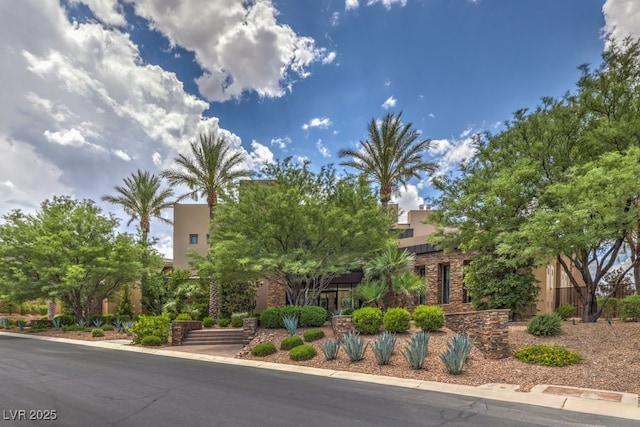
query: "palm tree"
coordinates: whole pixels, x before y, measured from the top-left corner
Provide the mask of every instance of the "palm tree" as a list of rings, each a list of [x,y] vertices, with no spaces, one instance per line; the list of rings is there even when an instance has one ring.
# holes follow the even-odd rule
[[[150,228],[150,221],[152,217],[156,218],[165,223],[171,224],[171,221],[161,216],[161,210],[172,207],[173,190],[169,189],[160,190],[161,182],[159,177],[146,171],[142,171],[138,170],[136,174],[132,173],[130,177],[124,178],[124,186],[114,186],[117,196],[103,196],[102,200],[113,204],[120,205],[131,218],[126,225],[130,225],[135,220],[139,220],[142,241],[147,244]]]
[[[239,179],[251,177],[253,173],[245,167],[246,155],[241,151],[234,151],[228,141],[223,137],[216,137],[211,132],[204,134],[200,134],[199,143],[193,141],[190,145],[191,150],[190,157],[181,154],[176,158],[176,162],[180,169],[170,169],[162,172],[162,176],[168,180],[172,185],[186,185],[190,191],[179,198],[179,200],[189,197],[197,201],[199,197],[206,197],[210,219],[213,220],[219,194],[225,191]],[[213,281],[210,285],[209,306],[209,316],[217,318],[219,309],[218,286]]]
[[[403,124],[401,120],[402,113],[395,114],[387,113],[379,124],[373,118],[368,126],[368,139],[361,142],[361,149],[341,149],[338,153],[339,157],[347,157],[351,159],[340,164],[359,170],[366,178],[373,178],[379,185],[380,201],[385,209],[391,199],[392,193],[397,190],[399,184],[406,186],[409,179],[413,177],[419,178],[421,172],[432,173],[438,168],[435,163],[423,161],[423,154],[428,148],[431,140],[418,140],[420,133],[413,128],[411,123]]]
[[[364,267],[365,283],[357,293],[361,294],[364,290],[367,295],[370,288],[377,289],[376,297],[366,302],[382,302],[383,308],[397,305],[397,294],[401,293],[405,295],[410,295],[411,293],[422,289],[425,282],[412,272],[415,262],[415,254],[410,253],[405,250],[400,251],[396,246],[389,246],[371,259]],[[374,285],[367,285],[370,283],[374,283]]]

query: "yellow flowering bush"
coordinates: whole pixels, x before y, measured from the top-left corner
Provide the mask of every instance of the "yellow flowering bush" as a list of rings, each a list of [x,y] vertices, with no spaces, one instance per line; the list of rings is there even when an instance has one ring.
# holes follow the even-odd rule
[[[524,362],[548,366],[565,366],[574,364],[579,362],[583,359],[578,353],[570,351],[564,347],[555,344],[553,345],[539,344],[526,347],[513,353],[514,357]]]

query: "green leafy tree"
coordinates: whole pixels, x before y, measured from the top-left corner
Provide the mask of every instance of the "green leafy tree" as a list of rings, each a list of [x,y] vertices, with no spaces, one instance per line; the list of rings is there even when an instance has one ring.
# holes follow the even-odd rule
[[[141,282],[141,301],[144,313],[159,315],[163,313],[163,309],[170,299],[174,298],[177,290],[180,285],[190,280],[190,270],[176,268],[168,272],[164,272],[157,270],[144,277]]]
[[[531,304],[535,302],[540,290],[530,268],[517,269],[504,257],[493,254],[483,254],[473,258],[469,264],[464,267],[464,285],[472,299],[472,305],[476,310],[499,309],[509,309],[513,318],[517,315],[522,315]]]
[[[246,168],[246,157],[241,149],[236,149],[222,136],[216,137],[213,133],[200,134],[199,143],[192,142],[190,146],[191,150],[190,156],[181,154],[176,158],[177,168],[162,171],[162,176],[168,180],[172,185],[183,185],[189,188],[189,192],[180,197],[180,199],[189,197],[197,201],[199,197],[205,197],[209,208],[210,220],[214,219],[219,196],[230,190],[239,179],[252,177],[252,172]],[[216,282],[211,282],[209,292],[209,317],[219,318],[219,304],[218,287]]]
[[[412,127],[411,123],[402,123],[402,113],[395,114],[389,113],[383,117],[380,124],[373,118],[368,126],[368,139],[361,141],[361,147],[357,149],[341,149],[338,153],[339,157],[346,157],[350,159],[340,164],[356,169],[369,179],[373,179],[379,186],[379,195],[381,204],[386,207],[391,199],[392,193],[398,188],[399,184],[406,186],[409,179],[414,177],[419,178],[421,173],[433,173],[436,169],[436,164],[425,161],[423,157],[429,148],[430,139],[419,140],[420,133]]]
[[[142,242],[147,242],[150,229],[150,224],[151,218],[155,218],[165,223],[171,224],[171,221],[161,216],[162,210],[171,208],[173,203],[171,199],[173,195],[173,190],[169,189],[161,189],[161,181],[158,176],[138,170],[137,173],[133,174],[129,177],[124,178],[124,186],[117,186],[114,188],[117,194],[116,196],[103,196],[102,200],[122,207],[130,219],[127,223],[128,226],[134,221],[138,219]]]
[[[600,283],[613,266],[625,241],[637,234],[638,224],[638,147],[640,143],[640,92],[636,78],[640,73],[640,49],[637,41],[626,40],[621,43],[612,43],[605,53],[603,65],[593,72],[585,66],[575,94],[568,94],[560,99],[544,98],[540,107],[530,113],[525,110],[516,112],[504,131],[496,135],[479,135],[476,141],[478,152],[474,159],[462,168],[461,176],[437,179],[434,184],[443,194],[433,202],[437,211],[430,219],[448,228],[432,238],[431,242],[443,247],[454,247],[483,254],[490,254],[497,265],[484,270],[502,272],[501,264],[513,271],[544,264],[555,257],[567,274],[583,305],[583,321],[594,322],[600,316],[595,297]],[[632,258],[631,266],[637,266],[637,252]]]
[[[265,181],[248,182],[241,187],[238,198],[228,198],[218,209],[211,232],[214,244],[207,256],[196,260],[197,271],[209,271],[217,281],[228,283],[244,283],[269,279],[282,285],[289,302],[296,305],[315,304],[321,291],[327,287],[332,279],[361,266],[369,255],[387,245],[392,238],[392,221],[378,206],[374,195],[366,182],[350,177],[338,179],[332,166],[325,166],[317,173],[311,172],[308,162],[299,167],[287,160],[268,165],[264,169]]]
[[[112,216],[105,216],[92,201],[79,201],[66,197],[55,197],[42,203],[40,210],[35,214],[26,214],[18,209],[2,217],[4,221],[0,229],[0,290],[19,300],[27,300],[41,298],[57,298],[69,307],[78,319],[88,320],[99,308],[103,299],[110,296],[124,285],[139,280],[145,267],[142,261],[146,257],[147,246],[136,244],[129,235],[116,233],[118,220]]]
[[[131,292],[129,286],[125,285],[121,292],[120,300],[117,307],[117,315],[122,315],[133,316],[133,306],[131,296]]]

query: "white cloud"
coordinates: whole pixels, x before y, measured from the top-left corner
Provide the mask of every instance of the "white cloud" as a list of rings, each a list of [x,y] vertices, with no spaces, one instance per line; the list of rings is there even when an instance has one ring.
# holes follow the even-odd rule
[[[327,147],[325,147],[322,143],[322,139],[318,139],[316,143],[316,147],[322,156],[325,158],[331,157],[331,155]]]
[[[428,116],[430,118],[435,118],[435,115],[433,113],[429,113]]]
[[[259,170],[263,166],[266,164],[273,163],[274,161],[274,156],[270,149],[267,147],[254,140],[251,143],[251,147],[253,148],[253,152],[250,153],[250,159],[252,168]]]
[[[604,4],[602,9],[604,14],[605,22],[604,32],[612,35],[617,39],[622,39],[630,35],[637,38],[640,37],[640,3],[636,0],[607,0]]]
[[[332,13],[330,20],[330,24],[333,26],[337,26],[339,23],[340,17],[340,13],[337,11],[336,11]]]
[[[367,2],[367,6],[369,6],[377,3],[381,3],[387,10],[391,9],[392,5],[397,4],[401,6],[402,7],[406,6],[407,0],[368,0]]]
[[[326,117],[320,118],[315,117],[317,118],[312,118],[311,120],[301,126],[303,130],[307,130],[311,128],[316,128],[325,129],[329,127],[332,123],[330,119]]]
[[[149,20],[152,27],[167,37],[171,44],[180,46],[195,53],[195,59],[204,72],[196,81],[201,94],[211,101],[223,101],[240,98],[244,92],[253,91],[262,97],[281,97],[296,79],[308,77],[307,69],[311,64],[324,58],[326,49],[317,47],[313,38],[298,35],[290,26],[277,21],[278,11],[271,0],[256,0],[245,2],[230,0],[202,1],[195,7],[192,2],[175,2],[163,0],[126,0],[133,3],[137,14]]]
[[[322,64],[329,64],[333,62],[334,61],[336,57],[336,52],[334,51],[330,51],[322,60]]]
[[[154,165],[159,166],[163,165],[162,164],[162,157],[160,153],[158,152],[154,152],[152,155],[152,160]]]
[[[467,128],[462,132],[460,136],[463,138],[465,138],[469,135],[471,134],[472,130],[471,128]]]
[[[120,149],[115,149],[117,150],[112,150],[112,153],[116,156],[123,160],[128,162],[131,161],[131,157],[124,151]]]
[[[382,105],[382,106],[384,109],[388,109],[394,107],[395,107],[397,100],[392,96],[390,96]]]
[[[121,11],[121,8],[117,0],[70,0],[71,5],[81,3],[86,4],[99,21],[100,20],[107,24],[121,26],[127,23]]]
[[[476,148],[474,144],[474,136],[465,131],[461,134],[466,134],[462,139],[453,141],[446,139],[432,140],[430,145],[429,152],[436,158],[438,165],[437,175],[443,175],[452,170],[459,164],[465,164],[473,158],[476,152]]]
[[[387,88],[388,87],[391,85],[391,81],[390,80],[386,80],[384,84]]]
[[[359,0],[345,0],[345,8],[346,10],[355,9],[359,7]]]
[[[391,203],[398,204],[400,213],[399,219],[399,223],[406,223],[408,211],[418,209],[420,205],[424,204],[424,199],[418,195],[419,186],[415,185],[409,183],[406,188],[401,186],[396,194],[392,196]]]
[[[274,145],[278,146],[281,150],[285,150],[287,146],[287,145],[292,143],[292,140],[287,136],[283,137],[285,138],[273,138],[271,141],[271,146],[275,146]]]

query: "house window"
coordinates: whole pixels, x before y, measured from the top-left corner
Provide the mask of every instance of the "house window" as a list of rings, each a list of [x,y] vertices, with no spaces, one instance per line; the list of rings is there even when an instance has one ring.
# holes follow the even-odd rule
[[[440,267],[440,290],[441,304],[450,304],[450,264],[441,264]]]
[[[465,303],[471,303],[472,299],[472,298],[468,293],[466,286],[464,273],[465,269],[469,264],[470,262],[469,260],[465,260],[464,262],[463,260],[463,270],[462,291],[462,301]]]
[[[418,292],[416,296],[416,302],[418,305],[422,305],[426,304],[426,293],[424,288]],[[415,268],[415,274],[422,279],[424,284],[426,277],[426,267],[424,266],[420,266]]]
[[[198,244],[198,234],[190,234],[189,237],[189,243],[193,245]]]

